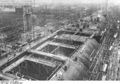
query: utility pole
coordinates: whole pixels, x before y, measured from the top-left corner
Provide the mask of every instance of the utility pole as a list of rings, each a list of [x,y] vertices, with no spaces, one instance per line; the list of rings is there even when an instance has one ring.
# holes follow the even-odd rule
[[[106,16],[108,16],[108,0],[106,0]]]
[[[35,38],[35,28],[34,30],[35,26],[33,22],[32,22],[33,34],[33,41]],[[35,8],[35,0],[34,0],[33,4],[33,8]],[[32,9],[32,11],[33,11],[33,10]]]
[[[105,8],[106,20],[106,21],[109,26],[109,22],[108,9],[108,0],[106,0],[105,3]],[[109,28],[108,26],[107,29]]]

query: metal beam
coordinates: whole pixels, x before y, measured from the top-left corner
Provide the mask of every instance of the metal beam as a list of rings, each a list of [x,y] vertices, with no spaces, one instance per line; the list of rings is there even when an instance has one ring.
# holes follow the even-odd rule
[[[52,67],[55,67],[56,65],[57,64],[44,60],[40,59],[40,58],[29,57],[26,59],[37,63],[38,63]]]
[[[0,73],[0,77],[6,80],[12,80],[17,78],[12,76],[11,76],[8,74],[6,74]]]
[[[55,36],[58,32],[62,31],[64,29],[60,29],[58,30],[52,34],[51,34],[40,40],[33,44],[31,49],[35,49],[33,48],[38,45],[43,42],[44,42],[50,38]]]
[[[62,47],[70,48],[75,49],[75,46],[69,45],[62,43],[58,43],[49,41],[48,44],[53,45],[59,46]]]
[[[64,56],[56,55],[53,54],[40,51],[33,50],[29,50],[29,52],[37,54],[46,56],[54,58],[59,60],[63,60],[65,61],[70,58]]]
[[[3,73],[6,73],[4,72],[9,71],[20,64],[22,62],[26,59],[24,57],[22,58],[17,61],[13,63],[9,66],[2,70]]]
[[[48,42],[45,42],[45,43],[36,48],[35,50],[40,50],[44,47],[48,45]]]

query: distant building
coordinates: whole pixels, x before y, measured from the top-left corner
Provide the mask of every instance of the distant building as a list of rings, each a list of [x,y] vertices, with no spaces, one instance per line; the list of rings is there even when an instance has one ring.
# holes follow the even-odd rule
[[[0,8],[0,11],[5,12],[15,12],[15,8]]]
[[[22,7],[20,8],[15,8],[15,13],[19,14],[23,14],[23,8]]]

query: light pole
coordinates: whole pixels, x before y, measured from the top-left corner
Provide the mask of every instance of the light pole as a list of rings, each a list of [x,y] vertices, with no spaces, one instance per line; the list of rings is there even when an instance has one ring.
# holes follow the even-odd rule
[[[108,17],[108,0],[106,0],[106,14]]]

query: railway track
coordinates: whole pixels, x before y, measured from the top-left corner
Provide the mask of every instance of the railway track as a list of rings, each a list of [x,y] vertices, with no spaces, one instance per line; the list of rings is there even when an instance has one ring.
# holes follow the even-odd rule
[[[93,63],[94,65],[96,66],[92,69],[90,78],[88,79],[91,80],[102,80],[102,77],[106,74],[106,70],[105,72],[103,71],[102,70],[102,69],[104,65],[105,64],[109,65],[109,60],[111,52],[109,49],[112,44],[114,41],[113,34],[117,31],[113,31],[113,30],[111,27],[106,33],[105,31],[105,36],[106,36],[103,41],[100,48],[95,57],[96,62],[97,63],[95,64],[94,63],[95,63],[93,60],[94,64],[93,62],[92,65]]]

